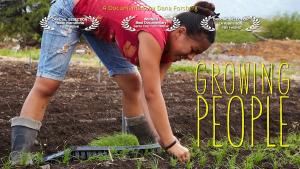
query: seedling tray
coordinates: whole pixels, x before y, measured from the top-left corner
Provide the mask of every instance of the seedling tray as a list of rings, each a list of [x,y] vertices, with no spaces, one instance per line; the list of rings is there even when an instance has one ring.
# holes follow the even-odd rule
[[[72,147],[70,148],[71,152],[70,154],[71,154],[72,159],[86,160],[90,157],[100,155],[108,155],[112,151],[120,152],[124,151],[128,151],[128,155],[139,154],[143,154],[150,151],[156,151],[160,149],[162,147],[158,144],[146,144],[148,145],[130,146],[84,146]],[[64,157],[66,152],[64,151],[60,151],[60,152],[44,157],[44,162],[58,161]]]

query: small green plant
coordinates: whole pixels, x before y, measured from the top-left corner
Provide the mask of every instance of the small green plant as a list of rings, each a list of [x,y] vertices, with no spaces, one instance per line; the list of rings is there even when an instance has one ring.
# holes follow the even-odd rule
[[[101,161],[106,161],[110,159],[111,158],[107,155],[95,155],[97,156],[92,156],[90,157],[86,160],[84,161],[86,162]]]
[[[63,160],[62,163],[64,164],[68,164],[71,158],[71,154],[72,150],[70,149],[65,149],[64,152]]]
[[[192,169],[192,168],[194,164],[193,162],[189,160],[190,161],[187,161],[186,165],[186,169]]]
[[[251,157],[247,157],[244,163],[244,168],[247,169],[253,169],[254,165],[253,161]]]
[[[38,152],[33,155],[33,160],[34,164],[38,165],[38,166],[44,163],[43,157],[44,159],[44,153],[42,152]]]
[[[300,154],[298,151],[298,153],[292,156],[291,161],[291,162],[297,166],[300,166]]]
[[[177,158],[170,157],[170,164],[172,167],[176,167],[178,161]]]
[[[136,161],[137,169],[141,169],[142,167],[142,160],[139,159]]]
[[[12,164],[9,158],[10,157],[4,158],[3,162],[1,158],[1,161],[3,165],[3,167],[2,165],[3,169],[11,169],[12,168]]]
[[[233,155],[231,158],[230,157],[228,161],[229,169],[236,169],[236,160],[237,154]]]
[[[263,160],[266,155],[262,150],[258,150],[258,151],[251,154],[254,164],[258,164]]]
[[[145,158],[146,157],[148,157],[152,156],[153,152],[154,151],[150,149],[146,149],[144,153]]]
[[[273,167],[274,169],[278,169],[278,161],[275,159],[273,159]]]
[[[152,162],[151,163],[151,169],[158,169],[158,159],[154,158]]]
[[[120,154],[121,159],[122,158],[126,158],[126,156],[132,151],[125,149],[121,151]]]
[[[33,155],[31,153],[23,152],[21,153],[20,162],[21,167],[22,166],[26,166],[34,162],[31,160],[33,159]]]
[[[223,160],[227,154],[228,151],[229,153],[229,146],[227,140],[223,139],[225,140],[223,140],[220,142],[222,145],[223,146],[213,151],[211,151],[211,156],[212,154],[215,158],[216,162],[216,167],[219,168],[222,164]]]
[[[259,151],[253,152],[247,157],[244,164],[244,168],[248,169],[252,169],[254,166],[255,165],[259,164],[266,156],[266,154],[261,150],[257,150]]]
[[[197,161],[199,161],[199,165],[200,167],[204,167],[206,165],[207,161],[207,157],[203,154],[204,155],[199,156],[199,160]]]

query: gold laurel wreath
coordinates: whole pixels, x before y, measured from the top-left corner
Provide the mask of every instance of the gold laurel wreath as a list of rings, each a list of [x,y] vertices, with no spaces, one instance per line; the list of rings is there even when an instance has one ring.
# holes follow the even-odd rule
[[[137,30],[136,29],[130,26],[129,23],[130,21],[136,17],[137,16],[129,16],[125,18],[124,18],[121,23],[122,27],[126,30],[133,32]]]
[[[171,27],[170,27],[165,30],[168,31],[170,31],[168,32],[173,31],[180,27],[180,20],[175,17],[174,16],[172,20],[173,24]]]

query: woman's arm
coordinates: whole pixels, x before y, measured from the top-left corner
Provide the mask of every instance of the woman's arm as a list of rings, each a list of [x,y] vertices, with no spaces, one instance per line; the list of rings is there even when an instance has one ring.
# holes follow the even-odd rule
[[[161,57],[162,51],[158,43],[152,35],[143,31],[138,34],[139,42],[139,51],[138,51],[140,67],[145,96],[149,111],[149,113],[155,128],[160,138],[160,144],[165,147],[171,144],[172,145],[168,150],[168,152],[176,156],[181,162],[189,160],[190,156],[189,150],[181,145],[177,139],[174,145],[173,143],[175,138],[173,135],[170,125],[166,108],[165,102],[163,96],[161,92],[161,82],[162,78],[161,75],[165,74],[167,66],[163,68],[165,69],[161,69],[160,64]]]
[[[160,68],[160,74],[161,84],[163,80],[165,75],[166,75],[167,71],[171,65],[172,63],[173,62],[169,62],[165,63],[161,63]]]
[[[161,92],[161,82],[160,63],[162,51],[158,43],[151,34],[144,32],[140,32],[138,36],[139,40],[139,51],[138,51],[141,74],[144,89],[145,97],[147,102],[150,115],[151,118],[159,136],[163,144],[165,145],[169,144],[173,142],[174,138],[170,125],[168,118],[165,102],[163,96]]]

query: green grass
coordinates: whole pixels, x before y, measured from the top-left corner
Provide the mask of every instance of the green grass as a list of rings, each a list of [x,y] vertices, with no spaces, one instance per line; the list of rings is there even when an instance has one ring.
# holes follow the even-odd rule
[[[216,42],[225,43],[231,43],[229,42],[238,43],[242,43],[257,42],[258,40],[251,32],[247,32],[245,28],[249,28],[252,24],[252,20],[242,21],[241,22],[230,20],[229,21],[223,20],[219,20],[221,21],[217,22],[218,28],[217,26]],[[227,25],[228,27],[230,23],[234,25],[230,25],[232,26],[237,24],[241,27],[240,28],[234,29],[228,29],[223,27]]]
[[[231,43],[229,42],[238,43],[243,43],[256,42],[259,40],[256,37],[252,35],[252,33],[244,31],[234,30],[225,30],[219,29],[221,30],[217,30],[216,41],[216,42],[225,43]]]
[[[139,145],[138,138],[137,140],[136,136],[129,134],[123,134],[117,133],[111,136],[107,136],[99,137],[93,140],[88,144],[91,146],[134,146]]]
[[[40,49],[36,49],[33,48],[29,49],[16,51],[9,49],[0,49],[0,56],[10,57],[19,58],[23,58],[28,59],[30,58],[35,61],[39,60],[40,53]],[[81,55],[77,54],[73,54],[71,60],[73,62],[81,62],[85,64],[86,65],[94,67],[99,67],[99,59],[94,55],[90,54]]]
[[[196,71],[197,66],[197,62],[183,61],[179,62],[176,62],[172,64],[168,71],[169,73],[180,72],[195,73]],[[211,73],[211,69],[210,66],[207,65],[206,69],[203,68],[203,66],[200,67],[199,72],[202,72]]]
[[[34,60],[38,60],[39,58],[40,53],[40,49],[30,49],[26,50],[16,51],[9,49],[0,49],[0,56],[4,56],[20,58],[30,58],[30,57]]]
[[[195,66],[191,66],[177,65],[173,65],[169,68],[168,72],[170,73],[179,72],[185,72],[194,73],[196,68]]]

